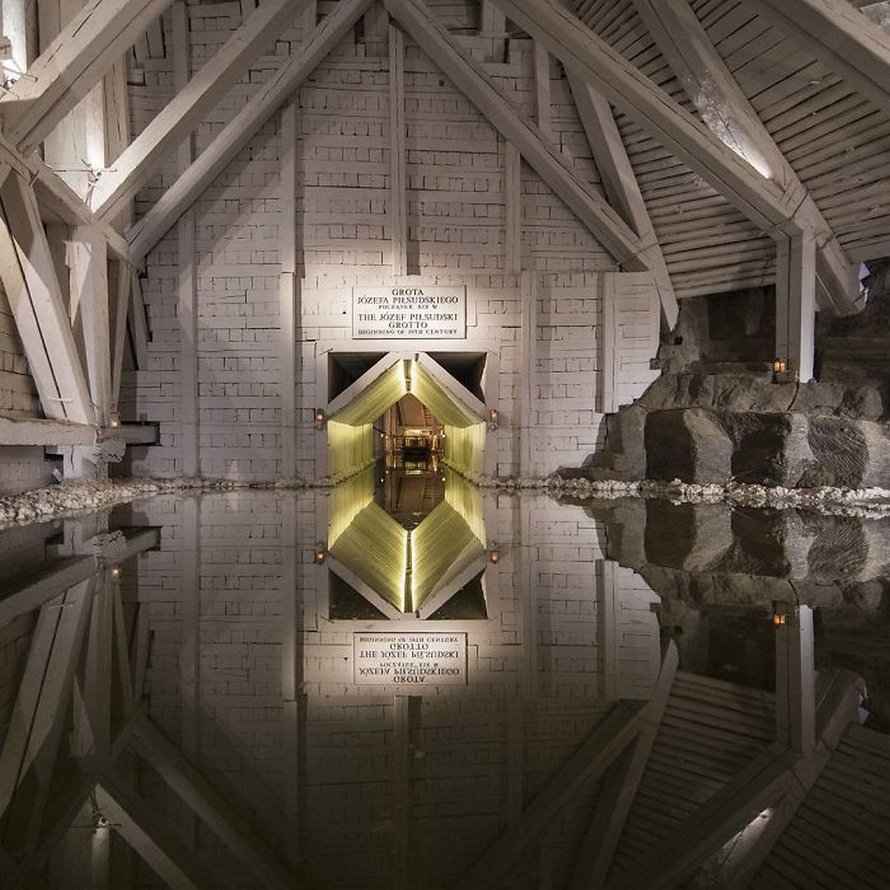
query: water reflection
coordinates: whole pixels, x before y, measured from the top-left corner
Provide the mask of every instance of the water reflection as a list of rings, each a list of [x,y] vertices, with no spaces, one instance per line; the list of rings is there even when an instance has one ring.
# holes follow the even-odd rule
[[[666,509],[638,501],[597,507],[561,506],[542,496],[486,495],[445,473],[424,482],[388,481],[384,468],[330,492],[237,492],[193,498],[163,496],[96,517],[0,534],[3,592],[0,598],[0,856],[4,887],[461,888],[537,887],[764,886],[778,874],[791,886],[812,887],[812,868],[835,869],[841,884],[866,886],[887,856],[888,748],[885,737],[857,726],[862,687],[855,674],[840,670],[829,633],[869,598],[847,595],[881,578],[880,530],[804,517]]]

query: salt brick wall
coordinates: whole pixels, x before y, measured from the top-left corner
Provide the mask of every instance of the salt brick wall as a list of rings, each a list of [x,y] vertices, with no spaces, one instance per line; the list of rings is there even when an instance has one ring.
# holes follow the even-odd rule
[[[468,340],[424,343],[430,351],[485,351],[501,359],[497,382],[485,396],[498,405],[503,423],[488,445],[497,453],[491,468],[500,476],[517,473],[518,437],[534,426],[536,475],[579,462],[601,444],[602,417],[596,403],[601,349],[597,276],[616,267],[598,242],[527,165],[522,167],[523,267],[539,272],[541,288],[535,370],[540,385],[525,431],[514,425],[519,379],[520,305],[518,276],[505,273],[504,143],[495,130],[410,40],[406,41],[405,75],[409,253],[413,284],[467,285],[469,325]],[[327,402],[322,369],[330,351],[381,351],[419,344],[352,341],[349,326],[354,285],[393,285],[389,216],[391,198],[388,64],[385,45],[358,42],[350,34],[298,90],[298,225],[303,264],[302,315],[297,331],[298,475],[312,479],[326,474],[316,459],[318,437],[311,420],[312,407]],[[281,131],[276,115],[196,203],[198,291],[198,361],[200,468],[202,475],[267,481],[282,475],[281,378],[278,311],[282,214],[291,208],[280,185]],[[148,257],[144,291],[153,336],[148,367],[127,377],[124,400],[126,416],[161,421],[161,446],[141,450],[133,462],[134,473],[168,476],[180,475],[180,321],[177,316],[178,243],[174,228]],[[491,59],[491,40],[457,34],[521,111],[536,115],[531,40],[513,40],[504,59]],[[597,173],[560,67],[551,61],[551,100],[546,131],[576,172],[598,188]],[[241,21],[239,6],[230,3],[190,7],[192,68],[214,54]],[[300,33],[288,31],[197,130],[199,151],[250,97],[276,60],[293,50]],[[137,132],[172,97],[171,62],[150,59],[132,79],[132,122]],[[449,28],[464,32],[478,25],[476,3],[441,3],[432,9]],[[177,175],[173,157],[136,200],[137,213],[144,213]]]
[[[161,549],[144,554],[124,582],[149,611],[152,640],[148,678],[149,714],[177,744],[189,713],[182,701],[181,654],[196,577],[199,612],[199,766],[229,798],[256,810],[260,824],[280,831],[288,731],[282,683],[291,600],[296,595],[302,628],[302,691],[306,698],[303,837],[313,876],[321,887],[392,886],[393,779],[396,773],[397,697],[386,687],[356,687],[352,681],[352,633],[358,629],[393,627],[391,622],[328,620],[323,580],[328,568],[313,564],[314,545],[327,523],[327,496],[321,493],[248,492],[203,497],[198,511],[184,499],[162,496],[137,507],[137,519],[162,527]],[[560,506],[546,498],[491,497],[487,508],[488,534],[503,542],[501,562],[488,568],[492,610],[487,620],[426,623],[426,629],[467,631],[470,656],[469,687],[425,690],[412,728],[410,862],[415,877],[424,887],[453,878],[485,849],[509,822],[508,787],[518,779],[525,802],[537,794],[608,710],[601,677],[599,635],[598,525],[582,509]],[[630,618],[619,628],[629,656],[618,661],[637,693],[653,681],[660,653],[658,628],[648,604],[656,598],[637,576],[618,569],[621,608]],[[206,832],[199,833],[202,854],[225,864],[234,886],[255,886]],[[145,774],[143,792],[175,822],[183,817],[179,805]],[[521,773],[510,773],[507,752],[510,742],[521,745]],[[286,582],[286,548],[297,546],[296,578]],[[523,509],[531,543],[522,549],[514,540]],[[557,852],[562,841],[554,831],[548,841]],[[446,831],[450,839],[446,857],[440,842]]]

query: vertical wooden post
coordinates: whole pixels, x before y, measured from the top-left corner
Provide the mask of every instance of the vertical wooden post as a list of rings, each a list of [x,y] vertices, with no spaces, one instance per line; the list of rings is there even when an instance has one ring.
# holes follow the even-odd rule
[[[610,413],[616,411],[618,405],[616,373],[617,334],[616,297],[614,276],[607,273],[599,273],[597,280],[597,286],[601,309],[602,324],[600,330],[600,409],[602,413]]]
[[[520,283],[521,317],[521,338],[519,378],[520,386],[519,398],[520,414],[520,460],[519,473],[522,478],[528,477],[534,470],[534,458],[535,452],[534,431],[536,427],[536,375],[535,371],[536,353],[538,278],[537,273],[530,271],[522,271]]]
[[[197,336],[197,289],[195,212],[190,208],[179,220],[177,225],[178,245],[178,277],[177,284],[180,339],[180,377],[181,381],[180,434],[181,474],[185,477],[198,477],[200,470],[199,414]],[[190,80],[189,33],[189,19],[186,4],[178,0],[171,7],[173,29],[173,76],[175,89],[180,92]],[[190,135],[179,147],[177,154],[180,175],[187,170],[193,159],[192,137]]]
[[[390,214],[393,274],[397,276],[407,274],[408,270],[407,172],[404,74],[404,36],[399,28],[391,24],[389,28],[389,92],[390,112],[391,210]]]
[[[521,154],[513,143],[508,140],[504,142],[504,190],[505,212],[505,271],[509,274],[519,274],[522,266],[522,219],[521,196]]]
[[[280,430],[281,478],[292,479],[297,476],[297,436],[296,337],[300,307],[302,264],[299,254],[297,212],[298,184],[297,162],[299,122],[297,102],[292,100],[283,107],[281,114],[281,211],[282,215],[281,236],[282,240],[279,321],[281,373],[281,417]]]
[[[538,126],[546,135],[552,139],[551,124],[550,55],[545,45],[536,39],[534,45],[534,68],[536,99],[536,113]]]
[[[776,356],[788,362],[789,368],[802,383],[813,379],[815,346],[816,276],[815,268],[816,254],[815,239],[810,231],[777,240],[776,259]]]
[[[617,690],[618,655],[620,628],[619,624],[620,612],[620,599],[616,590],[616,563],[609,559],[597,560],[600,589],[598,616],[598,634],[601,651],[600,661],[602,674],[602,698],[609,702],[618,698]]]

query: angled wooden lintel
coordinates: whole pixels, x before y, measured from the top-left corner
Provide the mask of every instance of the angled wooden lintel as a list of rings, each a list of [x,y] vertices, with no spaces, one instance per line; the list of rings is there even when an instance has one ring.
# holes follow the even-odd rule
[[[221,886],[224,882],[213,876],[188,847],[175,835],[158,814],[151,812],[149,806],[116,771],[104,770],[96,790],[96,804],[115,831],[134,848],[150,867],[173,890],[201,890]]]
[[[761,231],[776,236],[795,237],[807,229],[799,214],[806,196],[794,188],[786,189],[767,178],[725,145],[698,120],[681,107],[644,74],[567,10],[542,0],[492,0],[512,19],[534,37],[543,41],[567,67],[575,70],[607,99],[617,106],[729,201]]]
[[[371,4],[373,0],[340,0],[335,10],[324,18],[311,37],[298,51],[283,62],[253,98],[223,129],[190,167],[161,197],[150,211],[126,233],[133,263],[141,264],[147,254],[261,127],[328,54]]]
[[[480,64],[470,57],[444,26],[439,23],[421,0],[384,0],[390,13],[421,48],[502,135],[513,143],[529,164],[588,228],[618,263],[631,271],[648,271],[646,256],[651,243],[645,243],[603,199],[592,187],[578,176],[537,125],[520,113],[504,96]]]
[[[369,603],[388,619],[398,621],[405,619],[406,615],[379,594],[346,565],[329,553],[324,564],[328,569],[349,585]],[[406,616],[412,618],[413,614]]]
[[[152,174],[162,160],[185,138],[231,86],[239,80],[255,60],[295,17],[292,0],[269,0],[255,10],[219,51],[190,79],[188,83],[139,134],[95,184],[89,204],[101,219],[113,220]]]
[[[96,419],[83,369],[78,356],[73,334],[33,189],[18,173],[11,173],[0,187],[0,201],[4,222],[0,224],[0,274],[39,394],[44,412],[49,418],[83,424],[93,424]]]
[[[261,833],[228,802],[204,776],[146,716],[142,714],[134,724],[134,733],[137,749],[141,755],[157,772],[161,777],[225,844],[227,848],[251,870],[263,887],[296,890],[300,885],[290,870],[264,839]]]
[[[25,153],[33,149],[98,82],[114,61],[124,53],[151,21],[161,14],[169,0],[89,0],[78,14],[74,16],[28,70],[0,100],[0,113],[7,124],[7,135]]]
[[[679,662],[678,650],[672,640],[664,657],[659,677],[650,699],[640,714],[642,728],[636,740],[606,775],[573,872],[570,890],[595,890],[605,885],[606,876],[658,732]]]
[[[658,292],[664,322],[668,329],[673,329],[678,317],[677,301],[666,264],[637,180],[608,101],[582,78],[576,70],[568,69],[567,74],[575,104],[607,196],[614,207],[643,240],[651,243],[649,262]]]
[[[890,114],[890,34],[858,10],[847,0],[755,0],[754,7],[789,36],[791,41],[808,49],[831,70],[835,71],[878,108]]]
[[[458,885],[462,888],[489,888],[497,885],[517,862],[528,845],[553,823],[558,814],[579,789],[600,777],[636,737],[642,726],[640,710],[629,703],[621,702],[615,706],[608,716],[595,728],[588,738],[557,772],[546,787],[525,809],[518,823],[499,838],[461,879]]]
[[[641,18],[709,129],[734,151],[747,159],[758,172],[775,180],[797,204],[791,211],[800,224],[811,231],[817,242],[822,305],[842,315],[860,309],[857,269],[845,255],[830,226],[774,140],[710,39],[693,9],[686,0],[633,0]]]

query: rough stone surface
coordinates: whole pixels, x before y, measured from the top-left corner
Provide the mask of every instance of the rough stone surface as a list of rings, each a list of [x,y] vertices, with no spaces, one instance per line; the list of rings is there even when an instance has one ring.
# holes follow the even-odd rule
[[[721,425],[734,444],[731,464],[733,479],[745,482],[759,482],[784,486],[796,486],[803,475],[814,463],[814,457],[809,445],[807,417],[799,414],[746,412],[742,413],[720,412]]]
[[[684,409],[672,411],[662,411],[651,413],[646,417],[645,436],[647,463],[647,476],[653,479],[670,480],[675,478],[694,483],[711,483],[728,481],[731,475],[732,443],[726,434],[709,413],[700,409]]]

